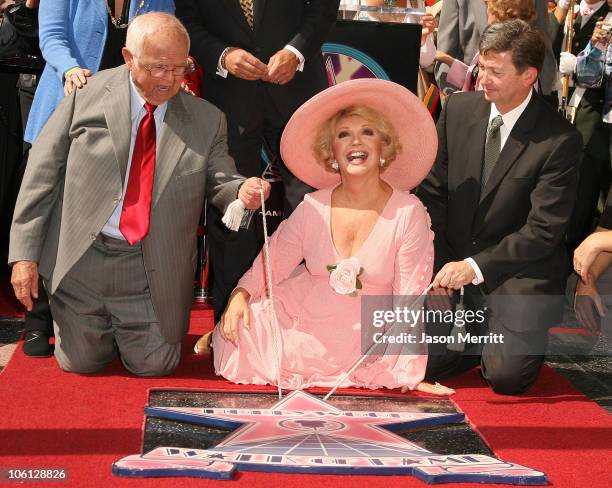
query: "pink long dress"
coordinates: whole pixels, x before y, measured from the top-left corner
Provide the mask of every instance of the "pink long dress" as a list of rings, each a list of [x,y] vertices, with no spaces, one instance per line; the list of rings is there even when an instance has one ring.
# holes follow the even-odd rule
[[[217,326],[212,341],[216,373],[235,383],[250,384],[276,384],[276,348],[281,358],[281,383],[283,388],[300,389],[316,386],[331,387],[361,356],[361,295],[419,295],[431,281],[433,258],[433,234],[426,209],[416,196],[395,189],[366,241],[355,255],[363,269],[360,279],[363,286],[357,297],[338,294],[329,284],[330,273],[326,267],[342,261],[332,241],[330,223],[332,187],[309,194],[288,219],[281,224],[270,240],[270,250],[275,308],[281,333],[280,344],[274,343],[262,252],[237,285],[250,292],[250,327],[247,331],[241,323],[237,346],[223,339]],[[426,354],[412,355],[371,355],[341,386],[354,386],[374,389],[381,388],[414,387],[423,380],[427,359]]]

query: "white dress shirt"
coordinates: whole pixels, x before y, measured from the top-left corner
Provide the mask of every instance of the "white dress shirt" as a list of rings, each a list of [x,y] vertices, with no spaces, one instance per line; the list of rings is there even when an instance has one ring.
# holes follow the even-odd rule
[[[492,104],[489,119],[489,125],[496,116],[501,115],[504,124],[500,128],[500,154],[513,128],[527,106],[532,96],[532,89],[529,93],[523,102],[515,108],[505,114],[500,113],[494,103]],[[478,265],[474,259],[470,257],[465,259],[470,265],[476,274],[476,278],[471,283],[475,285],[478,285],[484,282],[484,277]]]
[[[581,28],[589,21],[593,14],[599,10],[607,0],[601,0],[593,4],[589,4],[584,0],[582,0],[579,5],[581,16]]]
[[[125,240],[125,238],[121,232],[119,226],[123,204],[127,188],[131,165],[133,152],[139,125],[146,113],[145,102],[136,89],[130,75],[129,79],[130,83],[131,98],[131,136],[127,167],[123,186],[122,195],[114,211],[109,219],[102,229],[103,234],[113,238]],[[159,143],[162,130],[162,125],[167,108],[167,101],[157,107],[154,113],[154,117],[156,129],[156,154],[159,154]]]

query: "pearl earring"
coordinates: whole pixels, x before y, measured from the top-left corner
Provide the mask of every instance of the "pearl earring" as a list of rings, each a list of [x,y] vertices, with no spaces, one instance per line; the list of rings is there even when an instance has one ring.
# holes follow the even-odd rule
[[[383,158],[380,158],[379,165],[381,168],[385,166],[386,162],[387,161]]]
[[[330,167],[331,167],[333,171],[338,172],[339,170],[339,165],[335,159],[332,159],[330,162]]]

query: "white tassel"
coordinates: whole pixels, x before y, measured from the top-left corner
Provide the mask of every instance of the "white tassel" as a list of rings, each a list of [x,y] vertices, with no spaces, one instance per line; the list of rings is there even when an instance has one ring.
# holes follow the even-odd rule
[[[238,231],[240,227],[245,209],[245,204],[239,199],[235,199],[228,207],[222,219],[222,221],[226,226],[229,229],[233,231]]]

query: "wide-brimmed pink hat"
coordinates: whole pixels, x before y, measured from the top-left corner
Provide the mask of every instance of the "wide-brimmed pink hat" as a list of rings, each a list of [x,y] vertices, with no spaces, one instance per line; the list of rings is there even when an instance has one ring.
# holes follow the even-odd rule
[[[315,158],[313,147],[321,125],[339,111],[352,105],[363,105],[375,110],[384,116],[393,126],[398,135],[402,150],[381,175],[391,185],[402,190],[410,190],[416,187],[431,170],[437,151],[437,136],[435,125],[429,112],[420,100],[406,88],[394,82],[377,79],[357,79],[340,83],[320,92],[302,105],[293,115],[285,127],[281,140],[281,155],[284,162],[291,172],[302,181],[317,189],[334,186],[341,180],[339,174],[330,172]]]

